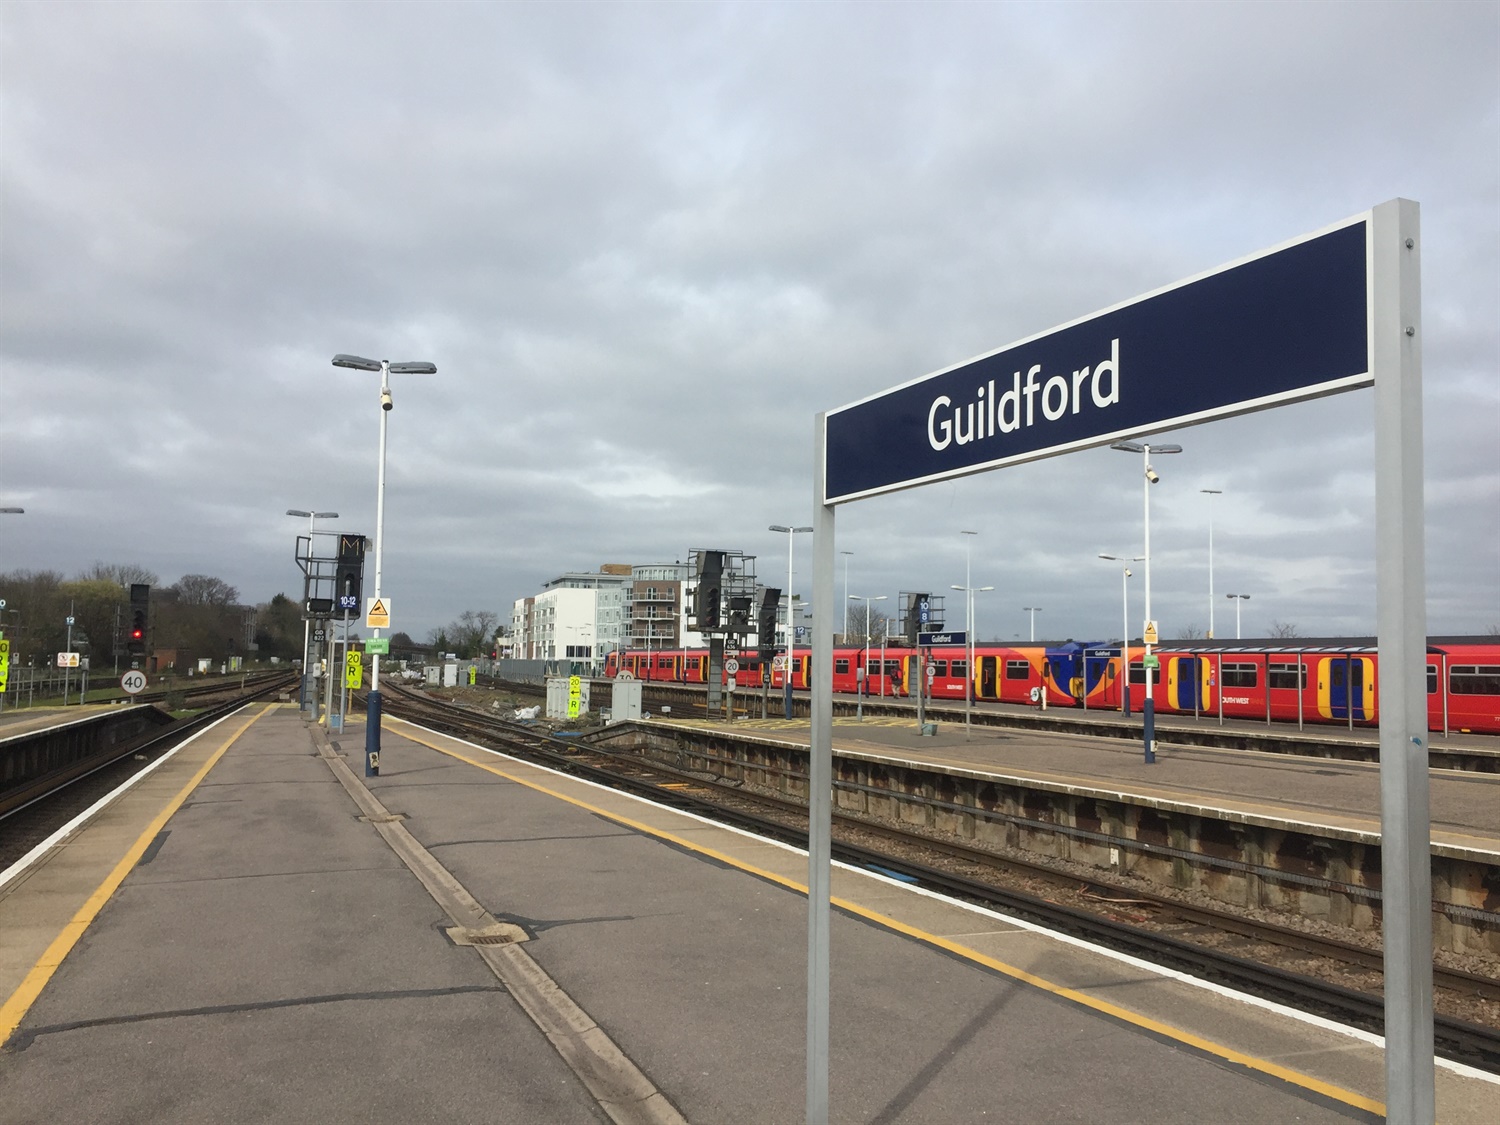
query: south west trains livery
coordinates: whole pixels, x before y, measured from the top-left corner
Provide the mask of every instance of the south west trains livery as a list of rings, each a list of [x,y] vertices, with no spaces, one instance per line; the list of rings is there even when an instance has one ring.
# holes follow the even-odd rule
[[[1169,642],[1154,649],[1160,667],[1152,672],[1151,693],[1157,712],[1218,715],[1228,718],[1370,726],[1378,721],[1379,660],[1373,638],[1341,638],[1220,642]],[[1126,647],[1127,673],[1121,676],[1121,644],[1069,642],[1061,645],[976,645],[972,670],[963,648],[834,647],[832,689],[838,693],[914,698],[925,667],[928,699],[988,701],[1108,710],[1139,710],[1147,690],[1143,648],[1132,643]],[[1500,734],[1500,639],[1487,637],[1439,637],[1428,640],[1426,677],[1430,730]],[[605,675],[688,684],[705,682],[708,665],[707,649],[625,650],[608,656]],[[783,657],[764,662],[753,651],[737,654],[736,687],[784,686]],[[809,688],[811,650],[801,646],[793,651],[792,688]]]

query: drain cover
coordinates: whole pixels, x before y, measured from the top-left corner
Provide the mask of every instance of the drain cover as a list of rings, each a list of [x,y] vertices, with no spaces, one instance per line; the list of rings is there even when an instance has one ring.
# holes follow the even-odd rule
[[[493,926],[482,928],[458,927],[447,928],[446,933],[457,946],[489,946],[519,943],[529,940],[529,936],[522,927],[508,923],[497,923]]]

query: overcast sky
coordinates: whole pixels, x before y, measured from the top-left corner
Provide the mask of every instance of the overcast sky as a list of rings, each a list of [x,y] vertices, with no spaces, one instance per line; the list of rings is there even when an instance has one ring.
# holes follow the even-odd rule
[[[785,584],[786,540],[766,525],[810,522],[814,415],[1403,196],[1422,204],[1428,621],[1431,633],[1478,632],[1500,623],[1500,10],[1495,3],[1341,4],[142,4],[46,2],[0,6],[0,468],[0,504],[27,510],[0,520],[0,567],[78,571],[97,560],[223,577],[250,603],[301,590],[288,507],[338,510],[338,527],[374,535],[379,377],[330,366],[335,352],[436,363],[438,375],[393,378],[383,584],[400,628],[418,637],[469,608],[501,611],[563,571],[680,559],[702,545],[757,553],[762,581]],[[1362,391],[1163,435],[1186,452],[1161,459],[1152,501],[1153,603],[1165,633],[1208,626],[1208,527],[1213,508],[1217,635],[1234,636],[1230,592],[1242,592],[1246,637],[1289,622],[1305,637],[1374,631],[1372,393]],[[1121,576],[1099,553],[1141,553],[1140,461],[1103,448],[843,507],[837,522],[853,595],[878,595],[964,584],[964,529],[971,529],[982,636],[1027,636],[1026,606],[1039,606],[1037,638],[1119,636]],[[806,594],[810,537],[800,536],[797,590]]]

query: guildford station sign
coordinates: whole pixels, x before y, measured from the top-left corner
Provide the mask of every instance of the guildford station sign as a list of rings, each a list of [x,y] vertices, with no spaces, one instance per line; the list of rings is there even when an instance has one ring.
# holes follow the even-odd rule
[[[894,490],[1360,386],[1371,383],[1367,294],[1367,216],[1345,225],[1141,297],[830,412],[826,415],[826,503],[833,504]]]
[[[1395,199],[1337,224],[820,415],[815,419],[813,685],[810,760],[807,1120],[828,1120],[830,829],[832,777],[832,640],[835,597],[835,512],[841,504],[906,488],[1348,390],[1374,386],[1376,612],[1379,638],[1383,931],[1385,950],[1386,1112],[1391,1120],[1431,1123],[1434,1112],[1428,782],[1423,544],[1419,213],[1416,203]]]

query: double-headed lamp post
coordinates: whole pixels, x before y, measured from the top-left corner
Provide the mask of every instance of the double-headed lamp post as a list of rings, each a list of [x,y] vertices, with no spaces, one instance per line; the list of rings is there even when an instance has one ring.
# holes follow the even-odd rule
[[[1236,640],[1241,639],[1241,613],[1240,613],[1242,602],[1250,599],[1251,595],[1231,593],[1226,595],[1226,598],[1235,602],[1236,614]]]
[[[1023,612],[1030,614],[1030,641],[1034,643],[1035,639],[1035,613],[1042,611],[1043,607],[1023,607]]]
[[[875,601],[887,600],[887,596],[883,595],[869,597],[865,596],[849,595],[848,601],[864,601],[866,608],[866,620],[864,629],[862,667],[857,670],[857,719],[862,721],[862,704],[869,680],[868,663],[869,644],[871,627],[871,603]]]
[[[392,374],[436,374],[436,366],[429,362],[407,362],[393,363],[387,360],[375,360],[340,353],[331,360],[334,366],[381,373],[379,442],[377,484],[377,508],[375,542],[375,565],[373,598],[378,600],[381,595],[387,416],[394,407],[388,378]],[[381,701],[379,689],[379,654],[372,654],[371,690],[368,696],[366,738],[365,776],[377,776],[379,772]],[[372,637],[378,638],[381,629],[372,628]]]
[[[1130,712],[1129,648],[1128,643],[1128,579],[1133,575],[1129,566],[1122,568],[1122,628],[1120,673],[1122,688],[1122,714],[1128,718]],[[1128,558],[1101,553],[1098,557],[1110,561],[1119,561],[1137,562],[1143,561],[1142,557],[1132,557]]]
[[[309,664],[310,614],[306,599],[311,595],[310,575],[309,582],[305,583],[303,611],[304,621],[304,636],[301,705],[305,710],[312,695],[310,689],[311,674]],[[338,512],[322,512],[309,510],[287,509],[286,515],[309,519],[309,564],[313,555],[314,531],[314,524],[317,519],[333,519],[340,518]]]
[[[1215,617],[1214,579],[1213,520],[1214,503],[1210,498],[1209,509],[1208,570],[1209,583],[1208,594],[1210,611],[1207,638],[1211,640],[1215,637],[1214,621]],[[1222,489],[1199,489],[1200,493],[1207,495],[1211,498],[1222,494]]]
[[[994,591],[994,586],[973,587],[952,585],[950,589],[966,592],[965,654],[966,686],[965,713],[965,729],[966,739],[970,737],[972,704],[975,682],[974,653],[976,641],[976,616],[974,606],[974,593]]]
[[[784,719],[792,719],[792,684],[794,664],[793,654],[794,648],[794,633],[792,607],[793,562],[794,535],[800,533],[812,533],[814,529],[810,526],[796,527],[777,525],[770,525],[769,530],[780,533],[786,533],[788,537],[788,577],[784,600],[786,607],[786,640],[785,661],[783,669],[784,691]]]
[[[1110,446],[1114,449],[1143,455],[1144,541],[1143,545],[1145,618],[1148,628],[1144,637],[1145,693],[1142,710],[1143,720],[1144,762],[1152,765],[1156,760],[1154,748],[1154,703],[1152,689],[1152,651],[1155,641],[1148,636],[1151,618],[1150,488],[1160,479],[1150,463],[1152,453],[1173,454],[1182,452],[1182,446],[1174,444],[1154,445],[1129,441],[1118,441]]]
[[[848,572],[849,558],[853,555],[853,551],[841,550],[840,554],[844,556],[845,602],[843,629],[841,636],[847,636],[848,623],[849,581]]]

